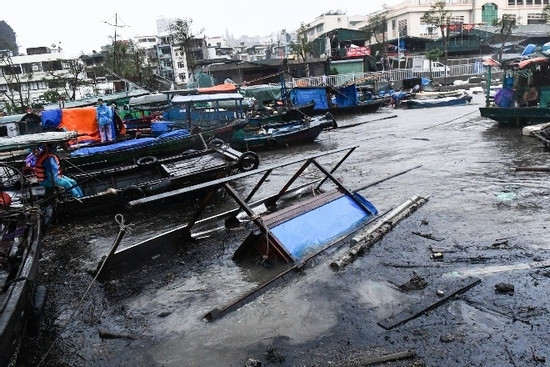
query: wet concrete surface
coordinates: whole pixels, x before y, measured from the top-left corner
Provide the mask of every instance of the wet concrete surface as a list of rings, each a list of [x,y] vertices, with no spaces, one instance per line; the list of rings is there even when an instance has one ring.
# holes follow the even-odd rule
[[[108,282],[92,282],[92,270],[109,249],[120,229],[112,215],[62,221],[49,229],[45,237],[40,281],[49,287],[49,300],[40,337],[24,341],[18,366],[240,366],[256,360],[263,366],[364,366],[372,357],[412,350],[416,357],[384,364],[394,366],[543,366],[550,357],[548,314],[550,282],[550,242],[547,235],[549,194],[548,172],[516,172],[517,166],[548,166],[549,154],[535,138],[523,136],[519,127],[505,128],[480,117],[478,109],[485,101],[477,94],[470,105],[414,110],[383,109],[373,114],[338,119],[340,126],[371,122],[323,132],[314,144],[261,153],[261,165],[346,146],[359,146],[335,175],[350,188],[361,187],[420,165],[420,167],[360,191],[382,214],[417,194],[430,198],[427,203],[402,221],[354,262],[336,272],[328,266],[348,250],[346,243],[316,259],[315,263],[264,292],[248,304],[210,323],[201,318],[209,311],[237,299],[277,271],[260,266],[240,267],[230,258],[252,228],[250,224],[238,229],[224,229],[180,245],[130,273]],[[132,229],[122,240],[123,247],[187,220],[189,204],[153,210],[124,213],[125,223]],[[439,300],[467,277],[480,279],[480,283],[425,313],[388,331],[377,323],[408,308]],[[289,170],[272,175],[268,187],[279,188],[293,171]],[[422,279],[417,289],[404,290],[400,286],[412,279]],[[514,285],[514,292],[498,292],[494,286],[501,283]],[[339,160],[340,155],[319,159],[330,167]],[[212,213],[228,201],[224,197],[207,209]],[[313,169],[305,173],[310,178],[319,176]],[[433,251],[442,253],[440,260],[431,258]]]

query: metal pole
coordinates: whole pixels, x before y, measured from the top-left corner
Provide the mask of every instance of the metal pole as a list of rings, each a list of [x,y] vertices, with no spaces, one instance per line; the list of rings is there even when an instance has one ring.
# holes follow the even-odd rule
[[[490,105],[490,93],[492,74],[492,67],[490,66],[488,66],[487,82],[486,101],[486,107],[489,107]]]

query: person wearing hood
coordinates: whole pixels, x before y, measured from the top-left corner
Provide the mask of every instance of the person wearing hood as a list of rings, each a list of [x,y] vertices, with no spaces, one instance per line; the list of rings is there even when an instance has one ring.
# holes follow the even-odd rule
[[[112,129],[113,117],[113,110],[109,105],[104,104],[103,99],[98,99],[98,104],[96,108],[96,114],[101,140],[101,142],[109,142],[113,140],[113,133]]]
[[[34,163],[34,168],[37,179],[40,185],[47,188],[53,188],[59,186],[70,192],[74,197],[78,198],[83,196],[82,191],[75,180],[63,175],[61,170],[59,158],[50,149],[46,144],[42,144],[36,152],[37,153],[36,160]]]

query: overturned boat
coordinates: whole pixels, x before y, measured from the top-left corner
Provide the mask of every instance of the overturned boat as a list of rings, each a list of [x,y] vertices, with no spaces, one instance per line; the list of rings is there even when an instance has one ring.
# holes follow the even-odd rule
[[[128,270],[135,269],[138,265],[186,239],[191,240],[196,226],[204,227],[222,221],[228,226],[237,226],[243,221],[252,221],[258,229],[251,233],[235,253],[235,261],[253,256],[265,256],[271,261],[276,261],[285,264],[298,264],[325,250],[370,221],[378,215],[377,208],[356,192],[352,192],[340,183],[333,175],[336,170],[357,147],[349,147],[316,154],[304,159],[298,159],[259,168],[251,171],[230,176],[205,183],[130,201],[130,207],[149,205],[162,200],[171,199],[193,192],[202,192],[202,198],[195,212],[187,223],[149,239],[129,246],[121,250],[115,249],[104,262],[102,278],[107,279]],[[256,200],[253,198],[275,170],[286,170],[293,165],[300,166],[286,183],[272,195]],[[222,188],[236,203],[236,207],[204,219],[199,219],[216,192]],[[295,186],[305,169],[318,170],[322,177],[308,183]],[[319,158],[338,153],[345,154],[332,168],[326,168],[318,162]],[[247,185],[247,193],[239,193],[235,186],[239,180],[260,176],[255,185]],[[285,196],[296,194],[296,190],[302,190],[307,199],[284,201]],[[329,185],[333,187],[326,190],[322,188]],[[304,226],[313,230],[304,231]]]

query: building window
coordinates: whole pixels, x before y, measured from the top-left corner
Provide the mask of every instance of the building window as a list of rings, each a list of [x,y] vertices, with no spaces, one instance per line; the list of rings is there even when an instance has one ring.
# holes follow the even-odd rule
[[[527,24],[545,24],[546,22],[546,18],[545,20],[544,14],[540,13],[529,13],[527,19]]]
[[[398,23],[398,33],[402,36],[406,36],[407,34],[407,21],[405,18],[404,20],[400,20]]]
[[[487,25],[492,25],[497,20],[498,16],[498,6],[492,3],[490,3],[482,6],[482,22],[486,24]]]
[[[450,18],[450,23],[459,24],[463,24],[464,22],[464,16],[453,16],[451,17]]]

